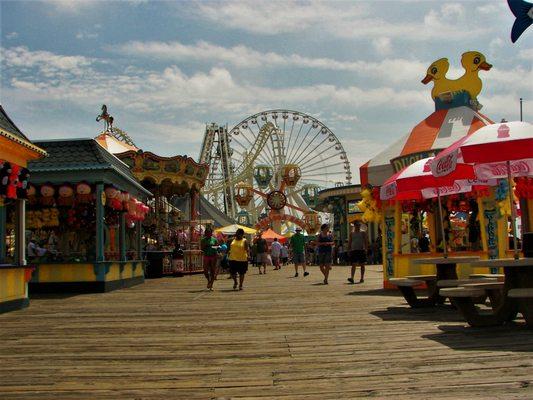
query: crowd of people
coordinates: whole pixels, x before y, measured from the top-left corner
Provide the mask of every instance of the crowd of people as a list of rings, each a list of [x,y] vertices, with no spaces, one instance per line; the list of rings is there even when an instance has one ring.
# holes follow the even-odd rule
[[[211,228],[206,229],[202,238],[200,247],[203,252],[203,262],[204,274],[207,281],[207,289],[212,290],[219,271],[229,272],[230,276],[234,283],[233,290],[242,290],[249,264],[257,268],[260,275],[267,274],[267,267],[273,267],[274,271],[280,270],[290,262],[294,263],[294,278],[299,277],[301,271],[304,277],[310,276],[307,270],[308,265],[318,265],[323,277],[323,284],[327,285],[332,265],[347,264],[351,265],[350,275],[347,279],[349,283],[356,283],[355,278],[356,268],[360,267],[360,275],[359,284],[364,282],[365,265],[369,261],[373,263],[379,262],[381,258],[377,253],[381,254],[380,237],[370,244],[367,232],[361,229],[361,223],[356,220],[350,233],[348,241],[344,243],[335,240],[328,224],[323,224],[315,240],[307,241],[302,232],[302,228],[296,228],[296,233],[283,243],[276,237],[270,243],[258,233],[250,242],[245,236],[243,229],[238,229],[233,237],[226,240],[214,236]]]

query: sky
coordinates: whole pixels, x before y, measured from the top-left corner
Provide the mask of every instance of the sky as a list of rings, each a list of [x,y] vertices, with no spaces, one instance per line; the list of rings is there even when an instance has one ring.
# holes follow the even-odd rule
[[[410,130],[435,109],[430,96],[431,85],[425,86],[420,82],[432,61],[445,56],[450,62],[449,79],[462,75],[460,59],[462,53],[469,50],[481,51],[494,68],[482,74],[484,88],[478,99],[483,105],[482,112],[494,121],[519,119],[519,98],[523,96],[525,120],[533,121],[533,28],[526,31],[515,45],[510,42],[510,30],[514,20],[505,0],[467,1],[275,1],[65,1],[0,1],[1,23],[0,41],[1,57],[0,101],[20,129],[32,139],[94,137],[103,129],[95,120],[102,104],[106,104],[118,127],[126,131],[139,147],[165,156],[185,154],[197,159],[206,123],[228,124],[230,128],[251,115],[264,110],[285,109],[301,111],[318,119],[334,132],[348,154],[355,183],[359,180],[359,166]]]

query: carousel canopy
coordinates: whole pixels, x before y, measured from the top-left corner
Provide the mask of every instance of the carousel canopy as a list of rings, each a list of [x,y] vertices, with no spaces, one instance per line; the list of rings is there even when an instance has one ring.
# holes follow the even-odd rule
[[[130,168],[132,173],[143,186],[154,193],[168,197],[175,195],[183,195],[190,191],[198,191],[204,186],[209,170],[209,166],[204,163],[198,163],[190,157],[186,156],[163,157],[150,152],[129,150],[115,155],[121,160]]]
[[[138,182],[125,164],[97,143],[94,139],[79,139],[36,141],[36,144],[46,150],[48,157],[30,162],[28,167],[31,174],[31,182],[39,184],[48,182],[57,183],[86,181],[91,182],[101,182],[114,185],[120,189],[127,191],[135,196],[145,198],[153,195]]]
[[[131,150],[136,151],[140,150],[133,144],[130,144],[124,141],[120,140],[114,136],[107,132],[103,132],[103,133],[96,137],[95,139],[100,145],[113,154],[123,153]]]
[[[493,123],[490,119],[469,107],[462,106],[454,108],[438,110],[416,125],[410,133],[402,137],[372,159],[360,167],[361,183],[380,186],[391,176],[405,167],[420,159],[436,155],[439,151],[449,146],[457,140],[485,126]]]

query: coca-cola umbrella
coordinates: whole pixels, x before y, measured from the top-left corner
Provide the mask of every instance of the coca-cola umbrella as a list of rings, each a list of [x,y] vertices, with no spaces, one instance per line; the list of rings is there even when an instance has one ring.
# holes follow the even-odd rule
[[[519,258],[518,249],[516,243],[516,213],[512,196],[512,177],[533,176],[533,125],[529,123],[520,121],[504,122],[483,127],[473,133],[462,138],[437,155],[431,165],[433,175],[440,178],[453,175],[458,168],[468,164],[472,165],[478,179],[488,179],[507,178],[509,186],[509,198],[511,209],[511,226],[513,238],[514,255],[515,259]]]
[[[384,183],[380,189],[380,199],[385,200],[397,199],[395,200],[418,199],[436,197],[438,198],[438,213],[441,229],[443,244],[444,257],[447,258],[447,247],[443,223],[442,214],[441,195],[447,195],[471,191],[473,185],[487,184],[475,181],[475,174],[472,166],[459,164],[453,172],[443,177],[437,177],[432,174],[430,166],[435,158],[430,157],[419,160],[403,169],[392,176]]]

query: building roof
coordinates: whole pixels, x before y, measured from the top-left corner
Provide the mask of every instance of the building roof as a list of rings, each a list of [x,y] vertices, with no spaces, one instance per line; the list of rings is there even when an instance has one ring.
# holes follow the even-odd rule
[[[356,194],[360,193],[361,189],[361,184],[351,184],[353,185],[348,185],[330,188],[325,189],[321,190],[318,194],[319,202],[329,197],[342,196]]]
[[[30,141],[15,124],[7,114],[1,104],[0,107],[0,135],[6,137],[23,146],[30,149],[42,156],[47,154],[44,151]]]
[[[143,188],[141,184],[135,179],[127,165],[97,143],[94,139],[84,138],[80,139],[67,139],[35,141],[37,145],[45,149],[49,156],[43,159],[33,161],[28,164],[32,177],[32,182],[55,181],[61,181],[77,182],[85,180],[95,182],[99,181],[117,185],[120,189],[129,191],[134,190],[144,196],[151,196],[150,192]]]
[[[402,158],[413,154],[417,157],[410,157],[411,161],[431,156],[449,146],[462,137],[469,134],[486,125],[493,123],[489,118],[469,107],[461,106],[453,108],[437,110],[415,126],[410,133],[402,136],[360,168],[362,184],[371,184],[375,186],[379,186],[403,165],[410,163],[408,159]],[[393,167],[393,162],[396,158],[397,168]]]

